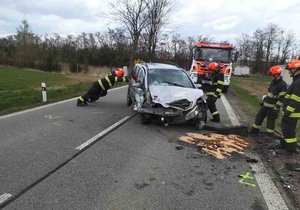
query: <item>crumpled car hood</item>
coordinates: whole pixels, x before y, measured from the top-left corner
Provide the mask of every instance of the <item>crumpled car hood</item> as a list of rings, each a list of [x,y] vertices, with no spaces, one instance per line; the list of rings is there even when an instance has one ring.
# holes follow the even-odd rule
[[[200,89],[186,88],[174,86],[150,86],[149,89],[152,98],[152,102],[161,104],[162,106],[166,108],[170,107],[169,103],[180,100],[185,99],[193,103],[193,107],[199,97],[203,96],[203,91]]]

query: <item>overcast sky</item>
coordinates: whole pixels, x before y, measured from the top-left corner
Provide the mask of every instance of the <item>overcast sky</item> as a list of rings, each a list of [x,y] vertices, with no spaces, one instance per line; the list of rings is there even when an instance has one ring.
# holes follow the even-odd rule
[[[199,0],[177,0],[178,4],[177,9],[172,16],[170,23],[171,31],[181,34],[182,39],[189,36],[207,35],[212,36],[217,40],[226,40],[233,41],[243,33],[251,34],[259,27],[263,27],[271,22],[279,25],[286,31],[293,31],[299,41],[300,39],[300,0]],[[77,34],[83,32],[91,33],[98,32],[106,32],[108,28],[113,28],[116,24],[98,15],[103,11],[108,11],[109,0],[10,0],[0,0],[0,35],[1,37],[17,33],[16,29],[20,24],[23,19],[27,19],[33,32],[37,34],[50,34],[54,33],[63,34]]]

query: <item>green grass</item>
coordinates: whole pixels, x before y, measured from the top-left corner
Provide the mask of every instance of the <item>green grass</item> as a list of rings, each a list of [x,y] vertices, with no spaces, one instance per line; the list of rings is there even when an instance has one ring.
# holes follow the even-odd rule
[[[260,104],[260,100],[257,97],[253,95],[247,90],[243,88],[241,88],[240,84],[242,81],[238,78],[233,78],[231,81],[230,87],[233,92],[238,95],[239,98],[244,102],[244,106],[246,106],[247,111],[250,111],[251,115],[255,116],[255,114],[260,107],[259,102]]]
[[[261,108],[260,103],[261,99],[256,96],[248,90],[247,89],[242,87],[241,85],[243,81],[248,80],[255,81],[256,84],[262,85],[262,84],[266,86],[266,91],[267,93],[267,88],[270,81],[270,77],[265,77],[257,75],[249,77],[233,77],[231,81],[230,87],[233,92],[237,95],[242,102],[245,109],[253,118],[253,122],[249,122],[249,123],[253,123],[255,119],[255,117],[260,108]],[[281,129],[281,124],[280,126],[281,120],[281,114],[280,112],[279,116],[276,121],[276,129],[280,131]],[[298,139],[300,136],[300,124],[298,121],[298,125],[296,130]],[[264,126],[266,122],[266,118],[264,121]]]
[[[37,106],[42,104],[41,89],[41,82],[45,82],[47,86],[47,91],[48,103],[77,96],[87,91],[91,84],[91,82],[80,83],[80,82],[71,80],[66,76],[62,74],[58,73],[52,73],[36,71],[32,71],[23,69],[15,68],[0,67],[0,114],[3,114],[16,111],[25,109],[31,107]]]

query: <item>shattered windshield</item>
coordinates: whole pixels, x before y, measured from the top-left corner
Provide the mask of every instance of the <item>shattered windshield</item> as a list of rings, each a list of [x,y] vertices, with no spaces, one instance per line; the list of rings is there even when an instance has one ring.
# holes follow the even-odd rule
[[[208,48],[200,47],[202,48],[196,47],[195,50],[194,59],[200,61],[207,61],[226,62],[231,62],[231,49],[210,48]]]
[[[190,88],[194,88],[193,84],[192,83],[188,77],[183,71],[171,69],[150,69],[152,70],[148,70],[148,83],[150,87],[151,85],[158,86],[174,86]]]

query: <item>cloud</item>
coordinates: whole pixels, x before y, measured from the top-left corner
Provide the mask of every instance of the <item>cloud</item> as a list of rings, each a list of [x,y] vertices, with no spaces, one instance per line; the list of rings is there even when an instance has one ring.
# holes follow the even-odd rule
[[[218,19],[208,23],[204,23],[203,26],[206,27],[210,27],[216,30],[220,30],[222,31],[231,29],[237,26],[242,20],[238,16],[234,15]]]
[[[268,23],[272,22],[279,25],[285,30],[291,30],[295,32],[296,37],[300,38],[300,30],[298,21],[300,18],[300,0],[253,0],[249,1],[241,0],[215,0],[211,1],[203,0],[177,0],[177,10],[172,14],[169,27],[164,29],[175,33],[179,33],[183,37],[205,35],[214,36],[218,39],[225,40],[233,40],[235,36],[244,33],[251,34],[259,27],[265,27]],[[82,32],[93,33],[97,31],[106,32],[107,28],[112,28],[117,27],[117,23],[110,21],[104,17],[98,15],[110,11],[109,2],[118,0],[38,0],[1,0],[0,15],[0,36],[16,33],[16,29],[24,18],[28,20],[33,33],[44,34],[56,33],[63,34],[73,33],[77,34]]]

